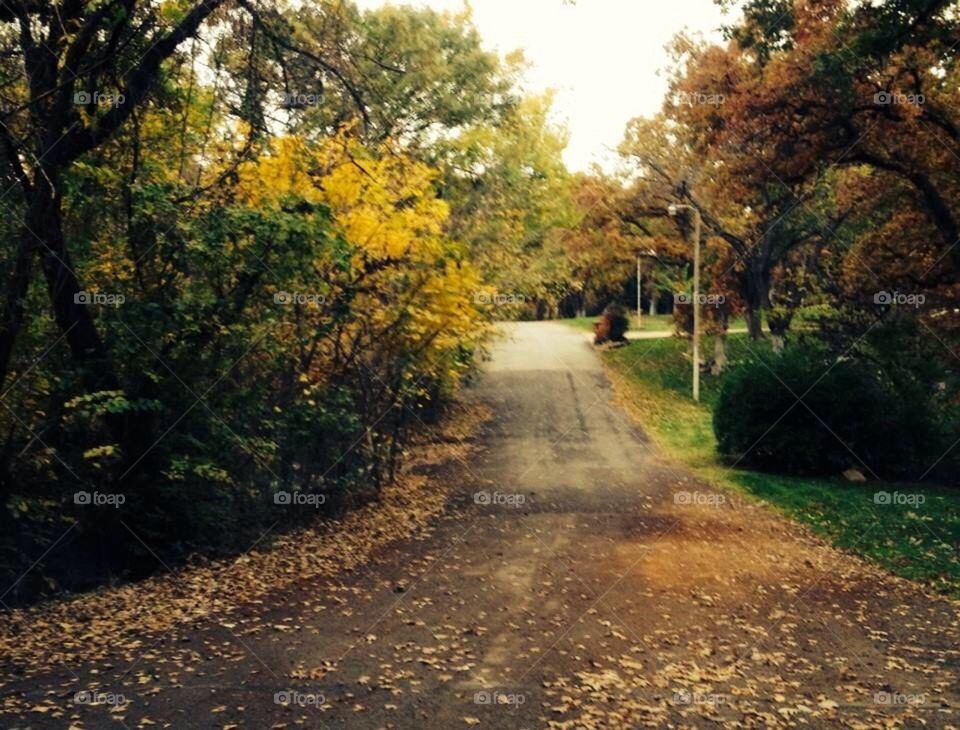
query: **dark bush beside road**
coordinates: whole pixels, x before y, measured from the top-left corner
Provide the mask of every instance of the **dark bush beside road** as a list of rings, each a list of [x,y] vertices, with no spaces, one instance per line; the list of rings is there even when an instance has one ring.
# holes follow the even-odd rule
[[[599,345],[609,342],[624,342],[626,339],[625,335],[629,327],[629,318],[625,308],[621,304],[613,303],[606,307],[601,316],[594,326],[595,344]]]
[[[934,406],[915,389],[896,389],[877,367],[866,361],[832,358],[817,349],[802,347],[788,349],[780,357],[756,358],[744,362],[725,377],[714,413],[713,425],[720,454],[742,465],[792,474],[835,474],[852,467],[881,477],[918,479],[944,453],[946,439],[936,420]]]

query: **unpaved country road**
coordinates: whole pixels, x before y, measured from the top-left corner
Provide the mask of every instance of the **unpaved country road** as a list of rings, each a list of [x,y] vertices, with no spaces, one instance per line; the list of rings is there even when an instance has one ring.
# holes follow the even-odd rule
[[[478,436],[481,448],[465,463],[450,464],[437,476],[457,482],[450,508],[428,539],[396,542],[363,569],[335,579],[313,579],[243,610],[226,629],[215,621],[166,636],[137,663],[64,667],[9,688],[37,698],[59,694],[78,728],[148,726],[183,728],[269,727],[352,728],[720,727],[957,726],[960,703],[957,606],[828,548],[764,508],[712,490],[662,459],[617,404],[598,357],[579,332],[551,322],[509,325],[472,396],[490,405],[495,416]],[[111,714],[109,706],[72,706],[73,693],[88,686],[123,694],[129,703]],[[42,716],[0,717],[0,727],[65,727],[70,723]],[[292,707],[275,704],[276,692],[295,693]]]

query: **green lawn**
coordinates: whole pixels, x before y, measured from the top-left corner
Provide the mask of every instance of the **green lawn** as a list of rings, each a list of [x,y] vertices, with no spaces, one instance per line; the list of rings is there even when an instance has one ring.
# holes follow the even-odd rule
[[[739,469],[728,469],[717,456],[712,424],[712,409],[719,394],[720,380],[706,375],[701,381],[701,404],[695,404],[690,396],[692,374],[687,350],[690,342],[675,337],[634,342],[603,354],[612,376],[643,421],[644,428],[668,455],[682,462],[706,480],[764,500],[831,540],[834,544],[876,562],[899,575],[929,584],[933,589],[960,598],[960,490],[932,486],[872,482],[857,484],[840,479],[799,478]],[[769,346],[752,342],[744,335],[729,336],[729,348],[732,364],[751,353],[769,355]],[[924,495],[926,502],[915,506],[874,504],[874,493],[881,491]],[[708,339],[704,350],[712,353],[712,343]]]

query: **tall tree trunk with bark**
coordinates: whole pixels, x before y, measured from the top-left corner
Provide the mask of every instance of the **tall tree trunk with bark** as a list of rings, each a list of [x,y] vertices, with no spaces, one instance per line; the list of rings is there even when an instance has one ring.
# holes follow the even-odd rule
[[[0,322],[0,388],[3,388],[9,373],[16,341],[24,325],[26,317],[26,299],[31,281],[38,240],[25,226],[21,233],[11,275],[7,283],[2,318]],[[30,211],[27,219],[42,217],[42,212],[35,213]]]
[[[119,389],[119,382],[106,346],[97,329],[91,311],[91,306],[81,299],[82,289],[70,262],[64,239],[62,205],[59,171],[49,170],[45,173],[46,185],[34,187],[32,197],[42,196],[43,200],[31,206],[31,215],[27,219],[28,235],[36,235],[41,242],[40,251],[42,266],[55,319],[69,346],[74,360],[82,366],[84,381],[89,391]],[[43,216],[35,218],[34,212]]]
[[[721,375],[728,365],[727,344],[727,330],[725,329],[716,335],[714,341],[714,351],[713,360],[711,366],[711,374],[715,376]]]
[[[763,338],[762,321],[762,311],[769,308],[769,268],[761,258],[752,256],[747,259],[747,265],[744,274],[743,288],[746,307],[746,318],[749,334],[752,340],[759,340]]]

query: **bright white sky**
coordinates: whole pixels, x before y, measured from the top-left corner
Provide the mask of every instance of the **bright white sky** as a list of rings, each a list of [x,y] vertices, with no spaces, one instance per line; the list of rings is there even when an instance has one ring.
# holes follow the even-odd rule
[[[719,39],[718,27],[730,21],[711,0],[576,0],[575,5],[568,0],[471,0],[475,24],[489,48],[504,53],[520,48],[532,66],[527,75],[527,85],[531,92],[551,88],[557,92],[555,103],[556,119],[570,130],[570,143],[564,158],[570,170],[585,170],[595,162],[612,169],[617,157],[614,150],[621,140],[626,122],[633,117],[652,115],[659,109],[667,81],[657,73],[667,65],[665,46],[676,32],[686,29],[710,39]],[[356,0],[363,9],[388,4],[424,5],[440,10],[461,10],[465,0]]]

